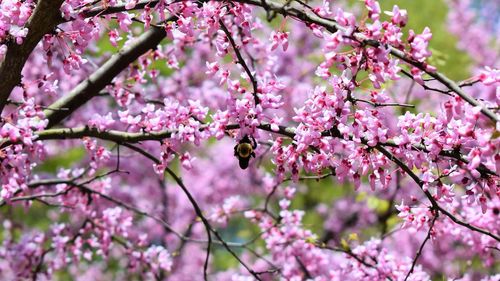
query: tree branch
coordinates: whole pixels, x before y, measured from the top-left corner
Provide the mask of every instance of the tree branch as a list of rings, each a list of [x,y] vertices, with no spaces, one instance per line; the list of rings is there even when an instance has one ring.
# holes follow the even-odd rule
[[[149,30],[145,31],[135,42],[121,50],[120,52],[114,55],[86,79],[79,84],[68,94],[49,106],[52,110],[45,110],[46,117],[49,121],[47,128],[51,128],[73,113],[76,110],[98,94],[103,89],[122,71],[138,58],[149,50],[153,49],[165,38],[166,34],[165,29],[152,26]],[[53,109],[60,109],[63,108],[68,109],[63,111]],[[172,16],[169,20],[174,20]]]
[[[238,46],[236,44],[229,30],[227,29],[222,20],[219,20],[219,23],[226,36],[230,42],[232,46],[237,58],[237,62],[243,67],[252,84],[253,88],[253,95],[255,103],[255,105],[259,104],[259,100],[257,92],[258,90],[258,86],[257,81],[253,75],[252,74],[248,66],[242,56]]]
[[[208,238],[207,245],[207,254],[204,266],[204,277],[207,281],[207,273],[211,244],[213,243],[211,233],[213,233],[222,245],[243,267],[258,280],[261,280],[256,272],[252,269],[242,260],[238,256],[231,248],[233,245],[223,240],[219,233],[214,229],[213,229],[208,220],[203,214],[203,212],[196,201],[187,188],[184,184],[181,178],[176,175],[171,169],[167,167],[165,171],[170,175],[183,191],[193,207],[197,216],[199,217],[206,229]],[[140,153],[157,164],[161,163],[157,158],[140,148],[126,143],[122,145]],[[238,247],[245,244],[237,244]]]
[[[155,140],[159,141],[171,137],[171,133],[175,133],[175,130],[167,131],[144,133],[132,133],[121,131],[110,130],[101,132],[94,128],[84,127],[79,127],[77,128],[68,128],[52,129],[35,132],[38,136],[38,140],[69,139],[76,139],[88,136],[120,143],[123,142],[136,143],[142,141]],[[293,139],[295,136],[294,129],[289,127],[279,126],[279,131],[272,131],[270,124],[260,124],[258,128],[269,132],[283,135]],[[443,150],[438,154],[445,157],[452,158],[456,160],[467,164],[468,160],[461,154],[459,152],[447,150]],[[481,164],[477,169],[481,174],[487,174],[497,176],[495,172],[490,170]],[[410,149],[417,151],[430,152],[422,145],[412,145]],[[377,144],[383,147],[400,147],[393,142],[389,141],[387,142]],[[233,130],[239,128],[239,124],[231,124],[226,126],[226,130]],[[332,135],[328,130],[322,133],[323,136],[331,136],[339,138],[343,137],[339,135]],[[6,146],[11,142],[5,142],[0,145],[0,149]],[[206,126],[202,126],[202,130],[206,129]]]
[[[375,265],[374,265],[367,262],[365,260],[354,253],[353,253],[351,249],[345,249],[337,247],[331,247],[324,244],[322,244],[316,243],[315,245],[319,248],[332,251],[344,253],[353,258],[358,262],[366,267],[375,269],[380,276],[381,274],[380,270],[377,266],[376,268],[376,262]],[[386,279],[392,281],[392,279],[388,276],[384,276]]]
[[[258,280],[261,280],[254,270],[249,267],[245,262],[238,257],[238,256],[231,248],[222,238],[218,232],[214,229],[211,226],[207,219],[205,218],[201,209],[198,205],[196,201],[182,181],[172,170],[167,167],[166,171],[175,181],[181,188],[185,194],[192,205],[196,213],[203,223],[208,233],[208,240],[207,259],[205,265],[205,279],[206,277],[206,269],[208,261],[208,256],[210,252],[211,237],[210,232],[212,232],[225,248],[252,276]]]
[[[207,245],[207,252],[205,261],[204,266],[204,279],[207,281],[208,279],[208,266],[210,255],[211,248],[212,244],[211,227],[208,221],[204,216],[203,213],[194,198],[187,189],[184,185],[182,181],[172,170],[167,167],[166,170],[168,174],[174,178],[174,179],[184,192],[194,209],[196,214],[201,220],[206,229],[208,242]]]
[[[164,220],[139,209],[138,208],[127,203],[123,202],[108,195],[95,190],[85,185],[85,183],[79,183],[74,179],[70,179],[66,180],[62,179],[51,179],[47,180],[42,180],[33,182],[29,184],[29,188],[35,188],[40,186],[44,186],[61,184],[65,184],[70,187],[60,192],[54,193],[49,193],[37,194],[26,196],[13,197],[10,201],[14,202],[17,201],[21,201],[32,200],[40,198],[49,197],[56,197],[67,193],[76,186],[79,189],[83,192],[85,192],[97,195],[102,198],[134,213],[138,215],[150,218],[159,223],[166,229],[174,234],[182,240],[191,240],[180,233],[175,230]],[[198,242],[199,241],[193,240],[192,241]]]
[[[414,259],[413,260],[412,265],[404,280],[404,281],[408,280],[408,279],[413,272],[417,262],[422,253],[422,251],[428,240],[430,239],[432,230],[433,230],[434,225],[438,217],[437,213],[432,220],[426,237],[425,238],[419,248]]]
[[[100,132],[95,129],[84,128],[77,129],[55,129],[42,131],[38,133],[41,140],[52,139],[61,139],[80,138],[84,136],[91,136],[120,143],[124,146],[130,147],[131,145],[127,143],[149,140],[160,140],[169,137],[172,132],[168,131],[153,133],[131,133],[116,131],[108,131]],[[462,221],[440,206],[428,191],[423,192],[432,204],[434,208],[438,210],[456,223],[472,230],[489,236],[500,242],[500,237],[492,233]],[[378,143],[374,147],[403,170],[423,189],[423,182],[409,167],[385,148],[384,144]],[[276,132],[271,129],[269,124],[264,124],[257,127],[260,129],[284,135],[294,139],[295,134],[292,129],[286,127],[280,126],[278,131]],[[236,129],[239,128],[239,124],[226,125],[226,130]],[[323,135],[342,138],[342,136],[329,133],[324,131]],[[149,154],[149,158],[159,163],[157,159]],[[363,144],[367,145],[366,141],[362,139]]]
[[[174,131],[166,131],[146,133],[133,133],[122,131],[113,130],[105,131],[100,131],[95,128],[86,127],[70,128],[60,128],[44,130],[36,133],[38,136],[38,140],[48,140],[77,139],[85,137],[95,137],[104,140],[113,141],[119,143],[125,142],[132,143],[136,143],[142,141],[155,140],[160,141],[164,139],[169,138]]]
[[[30,54],[45,34],[50,32],[59,24],[60,14],[59,9],[64,0],[39,0],[30,18],[25,27],[29,30],[22,44],[18,45],[13,38],[6,42],[7,50],[4,60],[0,65],[0,115],[14,87],[20,84],[22,79],[21,72]]]
[[[439,211],[448,217],[454,222],[469,229],[486,235],[500,242],[500,237],[490,232],[472,225],[466,222],[464,222],[459,219],[440,206],[434,198],[429,191],[423,189],[423,181],[404,163],[399,159],[393,155],[381,145],[376,145],[375,148],[396,164],[412,178],[422,190],[431,203],[433,208]]]
[[[100,16],[117,13],[122,12],[128,12],[134,10],[139,10],[144,8],[147,6],[151,7],[159,3],[159,1],[157,0],[145,0],[141,1],[138,1],[136,5],[131,9],[127,9],[126,6],[128,4],[123,4],[107,7],[95,7],[88,9],[82,10],[80,14],[84,17],[89,17]]]
[[[332,33],[336,32],[337,30],[346,31],[346,29],[333,20],[327,19],[320,16],[306,6],[302,5],[295,1],[291,1],[285,4],[278,3],[270,0],[263,1],[259,0],[233,0],[235,1],[261,7],[267,11],[271,10],[281,14],[284,16],[291,16],[299,19],[304,22],[316,24],[325,28]],[[463,91],[458,84],[441,73],[429,71],[423,63],[414,60],[401,51],[389,45],[387,47],[392,55],[417,68],[431,76],[473,106],[477,106],[481,107],[481,112],[490,119],[495,122],[499,122],[499,117],[494,113],[478,101]],[[354,33],[353,35],[356,40],[363,44],[375,47],[379,47],[381,43],[377,41],[368,39],[361,33]]]

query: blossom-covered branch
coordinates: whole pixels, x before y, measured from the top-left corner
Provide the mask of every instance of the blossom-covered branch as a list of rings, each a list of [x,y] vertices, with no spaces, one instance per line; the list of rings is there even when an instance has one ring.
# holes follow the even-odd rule
[[[27,25],[22,30],[19,38],[8,38],[1,44],[5,44],[7,50],[2,50],[1,58],[3,58],[0,64],[0,91],[0,113],[1,113],[14,87],[20,84],[21,80],[21,73],[26,61],[33,50],[45,34],[51,32],[59,22],[60,17],[59,8],[64,1],[62,0],[42,0],[37,3],[36,7],[28,19],[29,14],[19,15],[18,21],[25,23]]]
[[[142,55],[148,51],[155,48],[165,37],[166,33],[163,28],[153,27],[137,38],[134,43],[126,47],[118,53],[113,56],[87,78],[79,84],[69,93],[55,102],[50,106],[51,110],[46,110],[45,114],[49,122],[47,126],[48,128],[52,127],[68,116],[80,107],[96,96],[121,72]],[[57,110],[62,108],[66,110]],[[172,20],[173,18],[168,19]]]
[[[331,32],[334,33],[338,30],[346,31],[346,28],[340,25],[336,21],[326,18],[324,18],[317,14],[299,1],[290,1],[284,4],[269,0],[262,1],[258,0],[236,0],[239,2],[246,3],[268,9],[286,16],[291,16],[305,22],[318,25],[324,27]],[[482,113],[494,122],[499,122],[499,117],[493,112],[479,102],[461,89],[459,85],[441,73],[430,69],[424,64],[410,57],[404,52],[389,45],[386,46],[392,55],[419,69],[435,79],[469,103],[474,106],[479,106]],[[381,45],[378,41],[366,38],[362,33],[353,33],[353,37],[362,44],[377,47]]]
[[[430,21],[413,20],[412,11],[371,0],[350,3],[339,1],[214,0],[210,1],[117,1],[69,0],[57,2],[6,0],[0,2],[0,73],[11,71],[0,84],[0,140],[0,217],[3,222],[0,237],[0,279],[53,279],[60,276],[101,281],[125,277],[136,280],[222,280],[429,280],[437,276],[450,279],[490,281],[497,278],[500,232],[498,109],[499,73],[492,19],[463,0],[453,0],[447,26],[435,15]],[[450,72],[440,53],[449,55],[453,65],[469,60],[473,65],[453,68],[449,75],[468,78],[458,83],[441,74]],[[456,35],[473,29],[467,36],[460,36],[458,48],[473,59],[458,58],[449,33],[434,26],[446,27]],[[421,8],[428,8],[442,1],[422,0]],[[480,4],[483,9],[494,11],[494,4]],[[461,267],[470,260],[478,261],[471,267]]]

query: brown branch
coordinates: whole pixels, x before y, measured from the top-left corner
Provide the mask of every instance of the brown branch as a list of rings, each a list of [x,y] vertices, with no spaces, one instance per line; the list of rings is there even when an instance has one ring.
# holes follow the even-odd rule
[[[400,107],[415,108],[415,105],[411,104],[395,103],[383,103],[373,102],[368,100],[353,98],[349,99],[353,102],[361,102],[366,103],[374,107]]]
[[[432,220],[426,237],[425,238],[419,248],[414,259],[413,260],[412,265],[404,280],[405,281],[408,279],[413,272],[417,262],[422,253],[422,251],[428,240],[430,239],[432,230],[433,230],[434,225],[438,217],[438,214],[436,214]]]
[[[295,259],[299,265],[299,266],[304,273],[305,280],[312,280],[313,278],[312,276],[298,256],[295,256]]]
[[[171,253],[174,255],[181,255],[182,251],[186,245],[188,241],[189,240],[181,240],[180,245]],[[195,222],[193,218],[193,221],[189,224],[187,228],[183,233],[182,235],[185,237],[189,237],[191,235]],[[175,270],[175,267],[172,269]]]
[[[367,262],[351,251],[351,249],[344,249],[336,247],[331,247],[324,244],[315,244],[317,247],[323,249],[338,252],[344,253],[353,258],[358,262],[366,267],[375,269],[379,275],[381,274],[379,270],[376,266],[376,261],[374,265]],[[391,280],[392,280],[389,276],[385,276],[386,279]]]
[[[396,164],[412,178],[422,190],[431,203],[433,208],[439,211],[448,217],[454,222],[469,229],[486,235],[500,242],[500,237],[490,232],[472,225],[459,219],[440,206],[428,190],[423,191],[424,182],[405,164],[399,159],[393,155],[387,150],[382,146],[378,144],[374,147]]]
[[[159,223],[169,231],[175,234],[182,242],[207,243],[207,240],[189,238],[185,235],[173,230],[171,226],[165,220],[150,214],[134,206],[102,193],[94,190],[89,187],[77,182],[73,179],[66,180],[62,179],[46,179],[29,183],[28,186],[33,189],[43,186],[62,184],[66,184],[72,187],[58,193],[57,194],[63,195],[75,187],[80,189],[83,192],[91,193],[97,195],[102,198],[134,213],[138,215],[150,218]],[[56,193],[45,193],[43,194],[38,194],[27,196],[20,196],[12,198],[11,201],[25,201],[36,200],[45,197],[55,197]],[[147,152],[141,149],[131,145],[124,144],[122,145],[139,152],[145,156],[150,155],[146,157],[155,160],[154,163],[159,163],[159,160]],[[255,242],[258,237],[242,243],[232,242],[224,242],[231,247],[245,247]],[[222,245],[221,241],[213,241],[213,243]],[[259,235],[260,237],[264,232]]]
[[[55,193],[51,193],[35,194],[27,196],[20,196],[9,199],[10,202],[23,201],[28,201],[35,200],[43,198],[52,198],[60,196],[68,193],[73,187],[68,187],[70,188]]]
[[[128,204],[98,191],[92,189],[84,185],[76,183],[71,183],[74,185],[82,190],[82,191],[90,193],[95,194],[104,199],[126,209],[135,213],[139,215],[147,217],[152,219],[156,221],[171,232],[175,234],[178,238],[183,239],[187,239],[172,228],[167,222],[162,219],[152,215],[145,211],[141,210],[134,206]]]
[[[176,130],[145,133],[130,133],[122,131],[110,130],[101,132],[94,128],[82,127],[76,128],[68,128],[52,129],[35,132],[38,136],[38,140],[67,139],[76,139],[88,136],[119,143],[123,142],[136,143],[142,141],[155,140],[160,141],[171,136]],[[289,137],[293,139],[295,136],[294,129],[289,127],[280,126],[276,132],[272,130],[270,124],[261,124],[257,128],[273,133],[275,133]],[[460,162],[467,163],[469,162],[463,155],[456,151],[447,150],[443,150],[438,154],[445,157],[452,158]],[[476,168],[482,175],[492,175],[497,176],[497,174],[481,164],[480,166]],[[429,151],[422,145],[411,145],[411,150],[428,153]],[[392,147],[396,148],[400,146],[390,141],[377,144],[377,145],[385,147]],[[239,128],[239,124],[231,124],[226,126],[226,130],[233,130]],[[339,135],[333,135],[328,131],[322,132],[322,136],[331,136],[339,138],[343,137]],[[0,144],[0,148],[5,147],[11,143],[7,141]],[[204,130],[207,128],[205,124],[200,130]],[[352,137],[348,137],[349,141]]]
[[[151,7],[159,3],[159,1],[157,0],[144,0],[142,1],[138,1],[136,5],[132,9],[128,9],[126,8],[126,4],[122,4],[118,5],[105,7],[105,6],[98,7],[94,7],[89,9],[81,10],[80,13],[83,17],[90,17],[101,16],[122,12],[142,9],[146,7],[146,6]]]
[[[270,212],[269,210],[269,206],[271,198],[274,194],[279,186],[279,184],[275,184],[272,189],[268,194],[266,197],[264,205],[264,211],[266,212]]]
[[[422,84],[419,83],[424,89],[425,90],[437,92],[446,95],[451,96],[451,90],[444,90],[436,88],[431,87],[424,83]],[[415,80],[412,74],[408,73],[406,70],[402,69],[401,68],[401,72],[406,76],[414,81],[416,81]],[[432,81],[436,81],[434,78]]]
[[[39,0],[32,14],[25,27],[29,30],[22,44],[18,45],[12,37],[6,42],[7,50],[4,60],[0,65],[0,113],[2,112],[12,91],[15,86],[20,85],[22,77],[21,72],[29,56],[45,34],[50,32],[58,25],[60,18],[60,7],[64,0]]]
[[[202,221],[207,233],[207,239],[208,239],[206,256],[204,264],[204,268],[203,272],[205,281],[208,281],[208,266],[210,255],[211,248],[212,244],[211,227],[208,221],[204,216],[203,213],[194,198],[186,188],[181,180],[172,170],[167,167],[166,170],[168,174],[170,174],[181,188],[184,192],[194,209],[196,214]]]
[[[253,75],[252,74],[248,66],[242,56],[238,46],[236,44],[231,34],[224,24],[222,20],[219,20],[219,23],[226,36],[230,42],[237,57],[237,61],[244,69],[252,84],[253,88],[253,94],[254,100],[256,105],[260,103],[258,96],[258,86],[257,81]]]
[[[254,270],[249,267],[245,262],[238,257],[238,256],[231,248],[222,238],[218,232],[214,229],[211,226],[207,219],[205,218],[201,209],[194,198],[189,191],[182,181],[171,169],[167,167],[166,171],[174,180],[181,188],[185,194],[192,205],[197,215],[201,220],[205,227],[207,231],[208,237],[208,241],[207,258],[205,262],[204,271],[206,281],[208,276],[206,276],[209,256],[210,252],[211,238],[210,232],[212,232],[225,248],[252,276],[258,280],[261,280]]]
[[[86,126],[85,127],[71,128],[65,128],[51,129],[37,132],[38,140],[52,140],[75,139],[86,137],[93,137],[105,140],[112,141],[119,143],[123,142],[134,143],[142,141],[155,140],[160,141],[164,139],[169,138],[174,131],[167,131],[144,133],[132,133],[121,131],[112,130],[106,131],[100,131],[95,128],[90,128]]]
[[[165,28],[152,27],[145,32],[131,44],[127,46],[114,55],[86,79],[79,84],[67,95],[61,98],[49,106],[52,110],[46,110],[45,114],[49,122],[46,128],[50,128],[56,125],[90,100],[99,94],[101,90],[111,83],[112,80],[138,58],[150,50],[155,48],[165,37],[166,33]],[[60,109],[63,108],[68,109],[63,111],[53,109]],[[169,20],[175,19],[172,16]]]

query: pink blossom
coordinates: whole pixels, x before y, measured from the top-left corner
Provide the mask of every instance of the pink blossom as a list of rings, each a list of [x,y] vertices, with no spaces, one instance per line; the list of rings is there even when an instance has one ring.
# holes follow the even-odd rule
[[[271,51],[274,51],[280,44],[282,47],[283,51],[286,51],[288,47],[288,37],[290,33],[291,32],[283,32],[279,31],[277,32],[273,31],[270,36],[271,46]]]
[[[120,37],[118,32],[114,29],[113,29],[108,32],[108,34],[110,39],[110,43],[115,47],[116,47],[119,45],[116,43],[122,40],[122,37]]]
[[[371,19],[375,21],[379,19],[381,11],[378,1],[372,0],[365,0],[365,4],[368,10],[368,15]]]
[[[112,113],[108,113],[107,115],[103,116],[96,116],[92,119],[88,121],[88,125],[91,127],[97,128],[99,131],[103,131],[110,128],[115,122],[115,121],[112,116]]]
[[[4,138],[8,137],[12,142],[17,142],[20,138],[21,137],[20,130],[14,126],[9,123],[5,123],[0,130],[0,136],[2,136]]]
[[[428,50],[428,46],[429,42],[432,37],[432,33],[428,27],[425,27],[423,33],[421,34],[415,35],[413,31],[411,29],[410,31],[410,35],[408,40],[410,44],[411,48],[411,56],[418,61],[423,62],[426,58],[431,56],[432,53]]]
[[[500,70],[488,67],[485,67],[485,71],[484,69],[479,76],[479,79],[486,85],[493,85],[500,82]]]
[[[385,13],[392,17],[391,21],[393,22],[391,23],[401,26],[399,27],[403,27],[406,26],[408,19],[407,11],[405,10],[400,10],[398,6],[394,4],[392,12],[387,12]]]

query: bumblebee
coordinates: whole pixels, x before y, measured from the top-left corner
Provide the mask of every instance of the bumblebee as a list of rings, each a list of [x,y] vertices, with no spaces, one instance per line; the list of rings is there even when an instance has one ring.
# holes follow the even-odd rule
[[[251,139],[246,135],[245,135],[234,148],[234,155],[238,158],[239,162],[239,165],[241,169],[245,169],[248,167],[249,163],[251,157],[256,157],[254,150],[256,149],[257,145],[256,141],[252,136]]]

